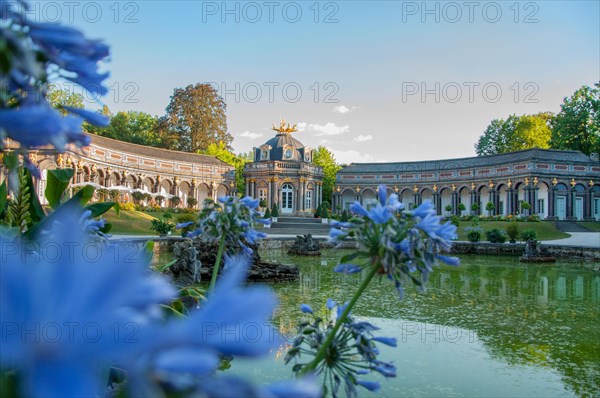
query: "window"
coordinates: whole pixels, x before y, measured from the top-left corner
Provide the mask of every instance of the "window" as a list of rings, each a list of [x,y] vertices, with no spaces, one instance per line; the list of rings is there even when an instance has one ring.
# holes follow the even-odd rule
[[[310,151],[306,151],[305,154],[305,160],[306,162],[310,162],[311,160],[311,153]]]
[[[268,158],[268,151],[265,149],[261,149],[261,160],[267,160]]]
[[[286,149],[284,155],[285,158],[288,159],[292,157],[292,150],[290,149]]]
[[[538,209],[538,213],[539,215],[543,215],[545,212],[545,200],[543,199],[538,199],[537,203]]]
[[[498,211],[498,215],[503,215],[504,213],[504,203],[505,202],[501,201],[499,203]]]
[[[307,209],[307,210],[312,208],[312,192],[311,190],[307,190],[305,196],[305,209]]]
[[[265,200],[266,202],[267,194],[267,189],[265,188],[260,188],[258,191],[259,200]]]

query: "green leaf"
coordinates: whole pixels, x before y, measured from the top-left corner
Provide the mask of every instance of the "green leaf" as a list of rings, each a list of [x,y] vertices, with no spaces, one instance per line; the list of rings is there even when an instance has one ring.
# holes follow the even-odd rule
[[[56,209],[60,203],[62,196],[74,174],[74,169],[56,169],[47,171],[47,186],[44,194],[51,208]]]
[[[116,203],[117,202],[99,202],[101,203],[96,203],[89,205],[84,208],[84,210],[89,210],[92,212],[91,217],[94,218],[100,216],[110,210]]]
[[[7,190],[6,181],[3,181],[0,185],[0,213],[1,215],[4,211],[6,205],[7,199]]]
[[[104,227],[99,230],[99,231],[103,233],[108,234],[112,228],[113,224],[111,223],[105,223]]]
[[[18,165],[18,158],[16,154],[11,152],[9,153],[4,153],[2,159],[3,162],[5,166],[8,170],[15,170]]]
[[[157,269],[158,272],[162,272],[169,268],[169,267],[177,262],[177,260],[172,260],[172,261],[166,264],[161,266],[158,268]]]
[[[65,203],[69,203],[72,201],[78,201],[81,206],[82,206],[86,205],[93,196],[95,189],[93,186],[87,185],[80,190],[68,201]]]
[[[30,193],[29,202],[29,212],[33,225],[40,222],[46,218],[46,214],[41,205],[38,198],[31,174],[28,169],[24,169],[26,183],[28,187]]]

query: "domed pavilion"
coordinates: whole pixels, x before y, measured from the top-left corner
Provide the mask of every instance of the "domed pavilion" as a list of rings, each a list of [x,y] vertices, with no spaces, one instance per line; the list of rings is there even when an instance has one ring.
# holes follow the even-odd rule
[[[245,194],[252,197],[265,200],[270,208],[276,203],[282,215],[296,215],[313,213],[322,200],[322,189],[323,173],[322,168],[312,164],[312,151],[291,135],[297,131],[296,125],[289,125],[283,118],[279,126],[272,125],[276,135],[260,146],[253,149],[254,161],[246,165],[244,173],[246,183]]]

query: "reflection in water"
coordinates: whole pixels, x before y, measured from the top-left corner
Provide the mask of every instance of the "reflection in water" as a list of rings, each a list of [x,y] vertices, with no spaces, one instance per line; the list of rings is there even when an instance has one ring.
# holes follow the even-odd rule
[[[599,396],[600,387],[600,275],[583,264],[523,265],[514,258],[475,256],[462,256],[462,266],[457,268],[441,267],[432,275],[427,292],[423,295],[409,288],[404,300],[399,302],[393,285],[386,280],[372,284],[353,310],[357,317],[379,318],[372,322],[385,328],[383,335],[393,335],[405,344],[382,353],[397,361],[399,378],[383,383],[385,395],[555,395]],[[302,265],[299,282],[272,285],[281,300],[275,319],[283,333],[293,333],[301,315],[298,309],[300,303],[308,303],[316,310],[325,311],[325,301],[329,296],[339,301],[350,299],[360,281],[360,275],[339,275],[331,271],[343,251],[325,250],[321,259],[285,255],[279,251],[260,253],[264,258]],[[264,363],[264,377],[288,377],[292,372],[271,360]],[[457,363],[475,373],[465,374],[441,367],[438,362],[453,366]],[[233,370],[257,372],[255,365],[234,364]],[[420,344],[414,347],[409,343],[417,335]],[[468,379],[478,373],[478,384]]]

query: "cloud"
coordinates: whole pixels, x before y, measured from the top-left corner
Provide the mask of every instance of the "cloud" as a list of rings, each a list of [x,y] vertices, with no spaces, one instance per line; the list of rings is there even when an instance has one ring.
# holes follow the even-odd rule
[[[334,122],[329,122],[323,125],[302,122],[298,123],[297,127],[300,132],[310,132],[315,133],[315,136],[330,136],[343,134],[348,132],[350,128],[350,125],[338,126]]]
[[[338,105],[333,108],[333,111],[337,113],[343,114],[350,113],[356,107],[352,107],[352,109],[349,108],[343,105]]]
[[[359,135],[359,136],[354,138],[353,140],[356,142],[364,142],[373,140],[373,136],[369,134],[370,135]]]
[[[353,150],[344,151],[336,150],[331,148],[327,148],[332,151],[334,155],[337,162],[341,164],[349,164],[353,162],[359,163],[372,162],[384,162],[384,160],[376,159],[369,155],[365,153],[361,153],[357,151]]]
[[[261,133],[253,133],[249,131],[245,131],[239,136],[251,139],[256,139],[261,137],[265,134]]]

